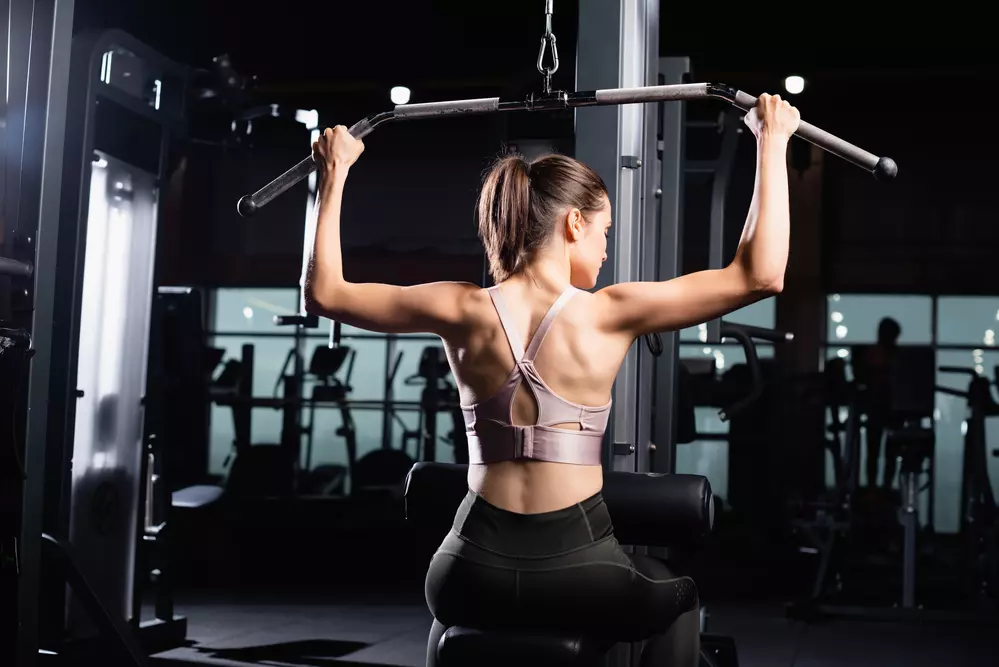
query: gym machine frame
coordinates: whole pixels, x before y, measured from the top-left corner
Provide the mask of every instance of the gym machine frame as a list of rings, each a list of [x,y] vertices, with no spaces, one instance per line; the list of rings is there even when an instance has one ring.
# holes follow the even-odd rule
[[[114,220],[130,229],[125,248],[135,266],[120,267],[121,303],[150,305],[153,299],[152,271],[163,174],[166,170],[170,140],[183,134],[186,71],[119,30],[72,35],[72,2],[56,4],[52,40],[50,89],[35,260],[35,313],[33,335],[37,351],[31,364],[25,468],[28,472],[23,511],[24,575],[19,586],[20,627],[17,664],[31,665],[53,651],[39,652],[39,626],[57,624],[51,637],[60,658],[97,649],[94,639],[105,639],[107,651],[124,664],[145,664],[147,654],[182,644],[186,634],[186,619],[173,613],[169,564],[162,560],[169,536],[161,451],[142,415],[147,393],[157,388],[146,384],[146,357],[135,366],[116,365],[117,383],[104,415],[113,415],[114,433],[133,432],[120,424],[134,425],[137,439],[116,436],[92,451],[78,451],[77,414],[91,410],[82,403],[97,400],[96,392],[82,390],[86,379],[78,370],[79,361],[93,359],[93,350],[84,348],[81,330],[93,326],[94,308],[83,307],[84,296],[98,293],[85,287],[88,267],[110,266],[88,256],[89,230],[100,230],[110,216],[112,198],[130,208]],[[74,537],[90,524],[71,518],[98,501],[98,491],[122,508],[107,512],[119,542],[108,548],[94,548],[94,539]],[[69,585],[71,599],[62,588],[46,593],[47,608],[55,614],[40,618],[40,571],[43,558]],[[148,321],[142,312],[131,312],[120,332],[123,340],[147,353]],[[139,596],[154,578],[156,619],[141,622]],[[121,141],[121,119],[154,130],[144,134],[145,142]],[[117,579],[107,573],[120,563],[128,574]],[[4,261],[4,265],[27,275],[27,268]],[[118,63],[133,57],[139,71]],[[94,186],[97,171],[108,184]],[[120,183],[107,174],[123,174]],[[112,51],[117,78],[112,79]],[[108,481],[100,475],[119,475]]]

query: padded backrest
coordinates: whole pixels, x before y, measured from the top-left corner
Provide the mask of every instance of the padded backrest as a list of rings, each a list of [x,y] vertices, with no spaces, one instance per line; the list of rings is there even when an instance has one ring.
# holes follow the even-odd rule
[[[697,544],[712,530],[714,515],[713,497],[708,479],[698,475],[621,472],[605,470],[603,494],[609,510],[617,538],[623,544],[650,546],[683,546]],[[443,538],[449,529],[458,506],[467,492],[467,465],[443,463],[419,462],[412,467],[406,481],[406,511],[408,520],[423,525]]]

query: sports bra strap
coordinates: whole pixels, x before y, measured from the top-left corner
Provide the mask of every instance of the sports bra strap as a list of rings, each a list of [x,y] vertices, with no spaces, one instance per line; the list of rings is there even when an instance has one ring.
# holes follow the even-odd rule
[[[502,326],[506,335],[517,365],[521,362],[524,356],[524,347],[513,325],[512,318],[507,308],[505,299],[499,289],[499,285],[488,288],[488,291],[492,300]]]
[[[523,345],[515,328],[505,300],[498,286],[487,288],[517,363],[524,361],[533,361],[553,322],[568,301],[579,290],[570,285],[566,289],[552,305],[535,332],[525,354]]]
[[[551,307],[537,329],[524,356],[525,361],[533,361],[551,326],[555,319],[568,301],[578,290],[570,285],[566,289],[559,297]]]

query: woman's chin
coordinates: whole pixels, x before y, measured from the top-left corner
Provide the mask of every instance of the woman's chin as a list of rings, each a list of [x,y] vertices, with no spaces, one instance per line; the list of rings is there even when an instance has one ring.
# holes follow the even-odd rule
[[[581,290],[589,290],[594,288],[596,284],[598,275],[595,275],[589,276],[574,276],[571,281],[572,286]]]

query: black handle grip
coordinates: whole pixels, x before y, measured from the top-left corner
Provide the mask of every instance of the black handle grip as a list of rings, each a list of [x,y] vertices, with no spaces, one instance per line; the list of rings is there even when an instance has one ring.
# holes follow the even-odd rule
[[[31,265],[8,258],[0,257],[0,275],[4,275],[18,277],[30,277],[34,271]]]
[[[311,154],[254,193],[241,197],[237,204],[237,210],[242,217],[250,217],[262,207],[302,180],[318,168]],[[361,139],[372,131],[375,125],[366,117],[354,125],[347,131],[356,139]]]
[[[892,181],[897,175],[897,165],[890,157],[879,157],[845,140],[802,120],[795,134],[815,145],[872,173],[877,180],[884,182]],[[758,98],[741,91],[735,91],[730,102],[748,112],[756,106]]]

